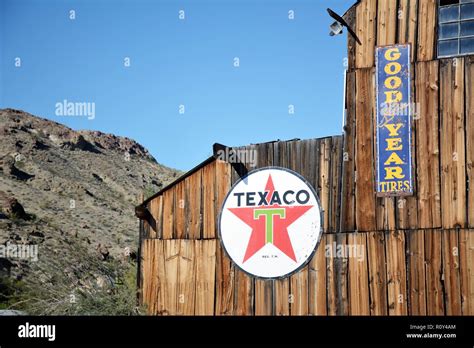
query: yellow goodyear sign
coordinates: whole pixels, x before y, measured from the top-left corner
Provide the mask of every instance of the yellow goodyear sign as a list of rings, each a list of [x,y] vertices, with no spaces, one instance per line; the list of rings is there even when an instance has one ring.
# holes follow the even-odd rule
[[[376,156],[377,166],[376,191],[378,196],[404,196],[413,194],[411,135],[411,94],[410,45],[395,45],[391,46],[378,47],[376,51],[376,79],[377,109],[376,146],[377,152]]]

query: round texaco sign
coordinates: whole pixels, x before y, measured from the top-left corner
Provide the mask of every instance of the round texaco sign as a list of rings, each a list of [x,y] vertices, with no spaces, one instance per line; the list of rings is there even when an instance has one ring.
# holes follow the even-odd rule
[[[314,190],[308,182],[297,173],[285,168],[275,167],[268,167],[253,171],[233,185],[224,202],[220,213],[219,228],[221,242],[228,255],[239,268],[251,275],[262,278],[279,278],[288,276],[298,270],[310,260],[316,248],[321,236],[321,211],[319,201]]]

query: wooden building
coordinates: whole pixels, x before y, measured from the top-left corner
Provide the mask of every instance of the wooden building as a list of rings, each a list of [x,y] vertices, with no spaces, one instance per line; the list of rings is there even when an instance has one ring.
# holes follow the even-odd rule
[[[474,315],[474,125],[474,60],[465,39],[457,37],[457,52],[450,53],[442,39],[444,6],[466,6],[455,1],[417,0],[360,0],[343,15],[360,40],[361,46],[348,34],[348,62],[346,92],[346,121],[343,135],[319,139],[268,142],[242,148],[257,151],[257,163],[227,163],[211,157],[136,208],[140,219],[140,252],[139,279],[140,301],[147,305],[150,314],[191,315]],[[233,183],[248,170],[272,165],[290,168],[302,175],[317,191],[324,214],[323,233],[319,247],[310,262],[297,273],[285,279],[263,280],[250,277],[235,266],[223,250],[218,239],[217,221],[223,200]],[[411,44],[412,97],[418,112],[412,123],[414,195],[407,197],[378,197],[375,192],[375,48],[380,45]],[[364,259],[329,257],[325,254],[325,245],[364,245]]]

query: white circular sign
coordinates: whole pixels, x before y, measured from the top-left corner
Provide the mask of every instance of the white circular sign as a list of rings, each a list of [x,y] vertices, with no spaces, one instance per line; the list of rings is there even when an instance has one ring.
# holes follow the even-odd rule
[[[298,174],[285,168],[275,167],[266,167],[251,172],[233,185],[224,202],[221,210],[219,222],[219,230],[221,242],[228,255],[239,268],[251,275],[262,278],[279,278],[288,276],[298,270],[310,260],[319,242],[321,234],[321,213],[319,201],[314,190],[308,182]]]

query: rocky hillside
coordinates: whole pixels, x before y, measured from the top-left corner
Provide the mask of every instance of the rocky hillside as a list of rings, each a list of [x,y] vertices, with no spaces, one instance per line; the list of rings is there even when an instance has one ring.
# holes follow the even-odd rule
[[[0,247],[0,276],[21,288],[29,284],[45,284],[44,288],[67,287],[67,293],[105,287],[114,285],[114,279],[133,257],[137,247],[138,222],[134,215],[134,208],[141,193],[148,195],[155,192],[178,176],[180,172],[158,164],[146,149],[133,140],[95,131],[75,131],[60,124],[13,109],[0,109],[0,244],[5,252],[7,245],[33,245],[38,247],[38,261],[2,256]],[[36,304],[39,313],[62,313],[42,307],[52,306],[48,299],[44,304]],[[0,306],[9,307],[18,293],[13,292],[10,299],[0,297]],[[66,308],[60,304],[57,308]],[[69,309],[71,313],[79,312]],[[30,287],[29,291],[36,291]]]

